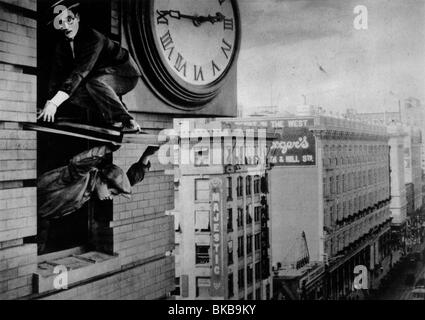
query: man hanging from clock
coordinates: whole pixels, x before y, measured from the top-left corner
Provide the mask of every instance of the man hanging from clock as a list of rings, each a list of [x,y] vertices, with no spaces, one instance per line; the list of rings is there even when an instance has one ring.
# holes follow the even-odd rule
[[[49,15],[52,19],[48,24],[53,24],[54,28],[63,33],[63,37],[57,45],[53,63],[49,85],[49,99],[37,119],[48,122],[54,122],[57,111],[58,117],[69,114],[69,112],[81,109],[99,113],[102,115],[107,125],[118,128],[124,133],[131,133],[140,132],[140,127],[119,97],[134,89],[141,75],[137,66],[126,49],[97,31],[89,27],[80,21],[81,3],[71,0],[59,0],[50,9]]]

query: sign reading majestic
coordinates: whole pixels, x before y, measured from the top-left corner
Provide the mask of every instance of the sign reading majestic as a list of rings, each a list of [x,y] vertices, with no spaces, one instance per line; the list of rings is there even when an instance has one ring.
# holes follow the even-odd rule
[[[210,296],[223,296],[224,294],[222,279],[223,272],[222,267],[223,256],[222,251],[222,212],[221,208],[222,204],[221,202],[222,182],[219,178],[213,178],[210,183],[211,216],[212,226],[212,266],[211,283],[211,287]]]

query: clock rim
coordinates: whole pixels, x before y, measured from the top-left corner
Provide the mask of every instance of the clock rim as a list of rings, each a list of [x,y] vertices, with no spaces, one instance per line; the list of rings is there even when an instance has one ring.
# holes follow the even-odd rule
[[[156,21],[153,14],[155,0],[127,0],[126,4],[127,14],[124,13],[125,32],[128,39],[129,48],[135,57],[136,62],[139,66],[144,80],[155,94],[163,101],[175,108],[186,111],[195,111],[203,108],[218,95],[226,81],[227,76],[234,67],[238,57],[240,49],[241,35],[241,25],[239,8],[237,0],[230,0],[234,14],[236,31],[235,32],[234,49],[226,68],[220,76],[209,84],[201,85],[193,85],[185,81],[175,74],[171,67],[167,63],[155,38],[156,34],[154,26]]]

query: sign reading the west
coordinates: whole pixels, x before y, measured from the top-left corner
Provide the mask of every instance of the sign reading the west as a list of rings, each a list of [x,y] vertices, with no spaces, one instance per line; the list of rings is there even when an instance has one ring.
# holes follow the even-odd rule
[[[237,17],[231,0],[155,0],[153,8],[155,18],[153,21],[157,44],[162,59],[171,71],[172,75],[189,84],[197,86],[211,84],[220,79],[230,65],[235,51],[237,38]]]

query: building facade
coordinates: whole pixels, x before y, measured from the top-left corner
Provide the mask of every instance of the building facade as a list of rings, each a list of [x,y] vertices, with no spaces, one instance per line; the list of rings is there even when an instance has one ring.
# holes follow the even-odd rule
[[[387,125],[393,136],[393,142],[395,142],[394,135],[397,131],[399,136],[403,135],[403,149],[404,191],[399,194],[405,193],[406,201],[406,218],[403,223],[399,223],[396,218],[393,222],[393,234],[395,249],[394,255],[423,251],[424,244],[420,235],[423,231],[421,225],[425,221],[423,208],[424,190],[423,186],[424,154],[424,142],[422,138],[425,115],[420,100],[413,98],[408,98],[401,104],[398,112],[384,113],[368,113],[357,115],[363,119],[371,121],[377,121]],[[391,171],[392,186],[397,189],[392,190],[392,196],[394,193],[393,203],[395,204],[398,198],[398,186],[392,185],[402,176],[396,158],[400,156],[393,148],[391,153],[392,157]],[[397,216],[400,212],[394,209],[392,212]],[[401,142],[398,143],[400,148]]]
[[[302,117],[268,120],[280,135],[275,144],[276,149],[270,161],[275,164],[270,175],[270,200],[272,227],[272,260],[274,269],[280,277],[279,270],[287,269],[293,261],[291,257],[295,240],[303,233],[305,234],[309,255],[309,265],[319,264],[324,268],[320,273],[317,268],[312,270],[320,274],[323,289],[318,288],[322,296],[329,299],[343,299],[358,293],[353,290],[354,266],[363,265],[368,269],[370,289],[376,288],[380,280],[389,269],[391,230],[389,158],[388,136],[385,128],[351,120],[314,115]],[[292,266],[292,270],[309,266],[305,263]]]
[[[405,166],[404,164],[405,176],[405,184],[413,184],[413,204],[414,212],[418,212],[422,207],[422,163],[421,159],[422,155],[422,135],[419,129],[414,127],[406,126],[404,129],[406,133],[404,140],[404,158]]]
[[[268,203],[267,170],[264,160],[259,163],[246,155],[248,148],[262,148],[258,144],[259,138],[255,137],[251,146],[247,146],[247,139],[229,131],[214,134],[214,138],[207,138],[201,146],[196,139],[181,138],[178,151],[180,155],[175,175],[175,209],[173,213],[176,223],[175,254],[176,264],[176,284],[179,288],[175,293],[177,299],[201,299],[266,300],[270,299],[272,290],[270,274],[269,209]],[[200,128],[213,135],[213,131],[205,128],[224,129],[220,121],[206,124],[205,119],[191,120],[176,121],[178,131],[184,121],[189,126],[192,133]],[[186,142],[193,157],[193,162],[185,162],[181,156]],[[227,147],[231,149],[230,156],[226,153]],[[217,145],[213,145],[214,139],[218,139]],[[218,153],[219,161],[214,163]]]

